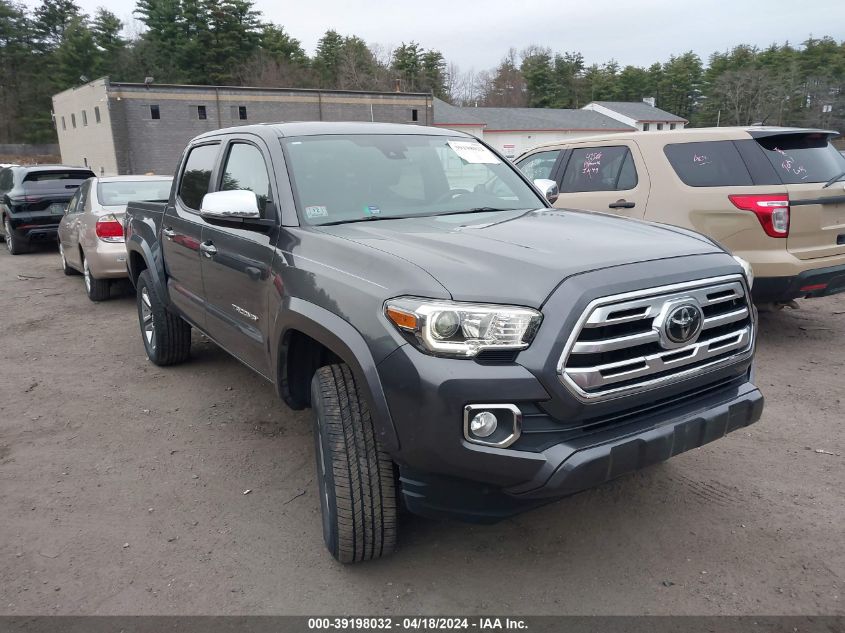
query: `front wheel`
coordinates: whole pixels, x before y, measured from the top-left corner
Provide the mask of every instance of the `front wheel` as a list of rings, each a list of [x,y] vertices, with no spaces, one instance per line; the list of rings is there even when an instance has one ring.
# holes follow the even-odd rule
[[[94,277],[90,270],[87,258],[83,254],[83,268],[84,282],[87,296],[90,300],[95,302],[104,301],[110,298],[111,283],[109,279],[98,279]]]
[[[76,270],[70,267],[66,259],[66,256],[64,251],[63,244],[59,240],[59,250],[61,265],[62,270],[65,275],[70,276],[79,274]]]
[[[157,294],[149,270],[144,270],[140,275],[136,284],[138,314],[144,347],[149,360],[159,366],[178,364],[188,359],[191,345],[191,326],[180,317],[167,309]]]
[[[375,559],[392,553],[395,547],[397,526],[397,501],[392,460],[378,441],[370,414],[349,367],[343,363],[319,368],[311,382],[311,398],[314,411],[314,435],[324,540],[329,551],[341,563],[350,563]]]

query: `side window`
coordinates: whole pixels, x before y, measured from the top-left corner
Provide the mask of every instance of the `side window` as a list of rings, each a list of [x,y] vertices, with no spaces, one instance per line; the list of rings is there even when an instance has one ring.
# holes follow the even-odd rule
[[[233,143],[229,152],[223,172],[221,190],[247,190],[255,193],[259,209],[263,214],[268,200],[271,196],[270,183],[268,172],[264,158],[260,150],[251,144],[243,143]]]
[[[612,191],[630,189],[636,186],[637,178],[634,164],[627,146],[609,146],[607,147],[577,148],[573,150],[564,173],[561,187],[561,191],[565,193],[599,191]]]
[[[540,152],[532,155],[517,163],[518,168],[531,180],[542,179],[551,179],[552,171],[560,153],[560,150]]]
[[[77,206],[79,202],[81,194],[81,187],[73,196],[69,202],[67,208],[67,214],[72,214],[76,212]]]
[[[70,209],[70,213],[80,213],[84,211],[90,190],[92,180],[87,180],[79,187],[78,192],[79,197],[75,208]]]
[[[753,185],[751,176],[736,147],[732,141],[709,141],[705,142],[671,144],[665,145],[664,152],[673,169],[684,184],[694,187],[744,186]]]
[[[182,173],[178,191],[178,197],[185,206],[193,210],[199,210],[204,196],[209,190],[213,168],[219,148],[218,144],[199,146],[191,149],[187,159]]]
[[[12,169],[4,169],[0,174],[0,192],[4,192],[8,191],[12,189],[13,182]]]

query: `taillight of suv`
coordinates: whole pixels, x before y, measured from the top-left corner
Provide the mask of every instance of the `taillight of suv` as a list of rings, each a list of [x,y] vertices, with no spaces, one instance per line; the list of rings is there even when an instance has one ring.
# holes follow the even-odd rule
[[[124,233],[123,226],[113,214],[107,214],[98,219],[95,229],[97,237],[103,241],[108,242],[124,242]]]
[[[730,201],[739,209],[753,212],[757,217],[763,229],[768,236],[775,238],[788,238],[790,218],[789,198],[787,194],[742,195],[729,195]]]

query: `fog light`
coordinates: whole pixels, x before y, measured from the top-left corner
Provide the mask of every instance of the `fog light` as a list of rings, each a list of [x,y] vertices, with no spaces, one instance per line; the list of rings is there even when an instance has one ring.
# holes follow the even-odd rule
[[[484,411],[475,415],[470,422],[470,431],[476,436],[484,438],[493,434],[496,430],[498,425],[498,421],[495,415],[488,411]]]
[[[517,441],[521,434],[522,415],[520,409],[514,404],[473,404],[464,406],[463,425],[464,438],[470,443],[500,448],[507,448]]]

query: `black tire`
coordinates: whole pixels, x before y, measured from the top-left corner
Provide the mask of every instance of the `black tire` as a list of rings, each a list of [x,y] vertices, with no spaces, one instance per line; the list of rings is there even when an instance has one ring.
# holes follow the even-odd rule
[[[8,218],[4,218],[4,232],[5,241],[8,252],[12,255],[17,255],[25,253],[28,251],[28,244],[26,241],[15,235],[11,228]]]
[[[88,297],[91,301],[98,302],[110,299],[111,280],[107,279],[98,279],[93,276],[88,265],[87,259],[83,253],[82,260],[83,266],[84,286]]]
[[[80,273],[77,270],[69,266],[66,260],[62,243],[59,240],[58,244],[60,257],[61,267],[64,274],[68,276],[78,275]]]
[[[378,440],[366,403],[359,393],[351,370],[343,363],[318,368],[311,382],[311,398],[314,411],[314,435],[324,540],[329,551],[340,563],[354,563],[389,555],[395,549],[397,526],[397,501],[392,460]]]
[[[169,311],[158,296],[149,271],[144,269],[140,275],[136,284],[137,307],[142,339],[146,353],[151,362],[159,366],[174,365],[185,361],[189,358],[191,343],[191,326],[179,316]]]

